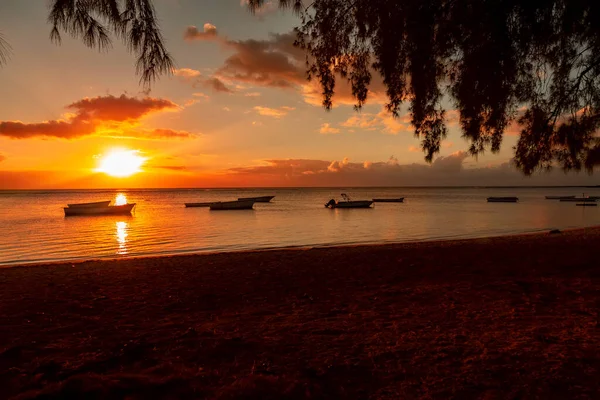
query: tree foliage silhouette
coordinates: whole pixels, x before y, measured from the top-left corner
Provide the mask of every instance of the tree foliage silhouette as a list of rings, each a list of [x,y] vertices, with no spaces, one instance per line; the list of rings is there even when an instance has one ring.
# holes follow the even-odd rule
[[[2,34],[0,32],[0,66],[4,65],[8,60],[8,58],[11,52],[11,48],[9,44],[4,38]]]
[[[469,153],[476,156],[487,150],[499,152],[504,132],[512,121],[518,122],[521,132],[515,151],[514,164],[526,174],[558,164],[565,170],[592,170],[600,161],[600,20],[600,0],[315,0],[307,5],[299,0],[279,0],[280,7],[291,8],[301,17],[302,23],[297,29],[297,45],[307,50],[307,76],[319,80],[323,90],[323,105],[330,110],[337,79],[348,79],[358,109],[366,102],[373,74],[381,74],[388,96],[387,109],[397,116],[403,103],[408,102],[412,121],[428,161],[440,150],[440,145],[447,132],[443,99],[448,99],[458,111],[463,135],[470,143]],[[254,12],[264,4],[265,0],[249,0],[249,8]]]
[[[160,30],[152,0],[51,0],[48,22],[53,25],[50,36],[55,43],[61,43],[61,32],[65,32],[73,37],[81,39],[86,46],[103,50],[109,49],[112,45],[111,34],[124,41],[129,51],[136,55],[136,71],[140,76],[140,82],[149,87],[160,75],[170,73],[174,67],[174,63],[164,44],[164,40]]]

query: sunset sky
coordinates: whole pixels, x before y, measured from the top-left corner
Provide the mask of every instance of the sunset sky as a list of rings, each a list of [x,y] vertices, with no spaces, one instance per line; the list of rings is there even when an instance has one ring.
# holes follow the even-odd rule
[[[117,40],[111,51],[103,53],[86,48],[81,42],[65,36],[61,47],[50,43],[45,0],[1,0],[0,5],[0,31],[13,47],[11,59],[0,71],[0,188],[191,187],[277,186],[534,185],[597,184],[599,180],[584,173],[567,175],[559,171],[524,179],[509,165],[516,139],[514,127],[505,137],[501,153],[481,156],[477,160],[466,155],[467,143],[462,140],[450,102],[448,116],[450,133],[433,165],[426,164],[407,117],[394,119],[383,110],[385,96],[381,85],[376,78],[368,105],[360,113],[354,112],[348,88],[338,84],[334,110],[327,112],[320,105],[320,89],[304,79],[304,55],[292,47],[291,29],[300,22],[290,12],[282,12],[270,5],[258,15],[251,15],[241,0],[154,0],[168,48],[178,64],[174,76],[158,80],[149,94],[143,93],[134,69],[134,59]],[[127,177],[111,176],[100,166],[108,154],[117,150],[140,159],[141,171]]]

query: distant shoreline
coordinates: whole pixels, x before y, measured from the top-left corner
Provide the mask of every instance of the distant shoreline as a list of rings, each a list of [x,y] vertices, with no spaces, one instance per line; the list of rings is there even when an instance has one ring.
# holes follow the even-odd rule
[[[549,234],[531,234],[477,239],[367,246],[316,248],[304,251],[246,252],[104,261],[0,269],[0,301],[3,322],[0,328],[0,384],[6,397],[144,398],[148,397],[207,398],[313,398],[490,398],[531,397],[592,398],[599,393],[600,343],[598,311],[600,279],[597,263],[600,227]]]

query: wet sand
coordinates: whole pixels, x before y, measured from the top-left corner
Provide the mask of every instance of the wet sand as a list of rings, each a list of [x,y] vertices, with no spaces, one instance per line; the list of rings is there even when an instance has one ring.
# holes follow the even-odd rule
[[[314,399],[329,398],[343,399],[451,398],[597,398],[600,394],[600,228],[559,233],[456,241],[319,249],[216,254],[107,261],[0,269],[0,398],[103,398]]]

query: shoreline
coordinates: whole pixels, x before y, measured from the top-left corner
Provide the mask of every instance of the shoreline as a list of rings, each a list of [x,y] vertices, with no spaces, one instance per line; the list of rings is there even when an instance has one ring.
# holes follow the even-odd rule
[[[477,239],[360,246],[159,257],[0,269],[0,385],[6,398],[201,398],[225,400],[239,398],[344,399],[451,398],[594,398],[600,391],[597,373],[600,368],[600,270],[597,266],[600,227],[570,230],[557,234],[529,234]]]
[[[160,258],[212,256],[222,254],[254,253],[286,251],[305,251],[314,249],[359,248],[363,247],[394,246],[409,245],[423,243],[429,243],[458,242],[497,238],[519,237],[520,236],[549,234],[555,229],[542,229],[540,230],[501,234],[492,234],[488,236],[484,236],[453,238],[440,238],[400,241],[385,242],[337,244],[327,245],[305,245],[237,250],[222,251],[218,250],[214,251],[201,251],[195,250],[161,254],[136,255],[121,257],[115,257],[111,256],[91,258],[79,258],[51,261],[39,261],[23,262],[12,264],[0,264],[0,270],[8,268],[28,268],[37,267],[69,265],[76,265],[88,262],[117,262],[131,260],[140,260]],[[560,229],[560,233],[600,229],[600,224],[587,227],[583,227]]]

